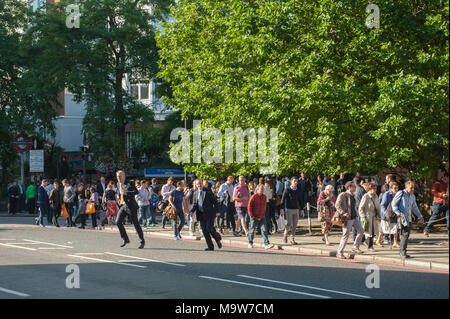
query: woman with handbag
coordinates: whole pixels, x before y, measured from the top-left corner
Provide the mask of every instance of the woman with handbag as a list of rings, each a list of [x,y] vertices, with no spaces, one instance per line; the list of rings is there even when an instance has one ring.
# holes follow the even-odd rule
[[[391,240],[390,238],[393,234],[394,240],[393,247],[399,248],[400,246],[398,242],[398,234],[397,215],[393,212],[391,204],[395,196],[399,189],[398,183],[392,180],[389,184],[389,190],[383,193],[383,194],[380,206],[381,206],[381,231],[378,238],[377,243],[381,247],[380,242],[383,235],[389,236],[388,239]]]
[[[335,202],[334,191],[334,187],[331,185],[327,185],[324,191],[320,192],[317,202],[319,214],[318,215],[318,219],[321,223],[322,232],[324,236],[322,240],[325,242],[326,246],[331,246],[328,237],[332,227],[332,223],[331,221],[334,214]]]
[[[377,194],[377,187],[375,183],[371,182],[367,186],[368,192],[364,194],[361,200],[358,211],[361,218],[361,223],[364,229],[365,234],[368,239],[368,250],[374,253],[375,249],[373,248],[374,242],[374,237],[379,234],[379,225],[381,218],[380,200]]]

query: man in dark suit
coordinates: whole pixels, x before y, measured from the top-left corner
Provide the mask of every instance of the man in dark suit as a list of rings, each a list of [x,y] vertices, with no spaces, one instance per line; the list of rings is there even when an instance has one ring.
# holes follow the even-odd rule
[[[43,216],[48,216],[50,207],[49,200],[49,198],[46,190],[45,187],[47,187],[48,183],[46,179],[42,179],[41,185],[38,189],[38,204],[40,212],[38,219],[36,220],[36,224],[41,226],[44,227]]]
[[[105,181],[105,177],[102,176],[96,186],[96,190],[99,196],[99,198],[102,198],[107,186]]]
[[[124,242],[120,247],[123,247],[130,242],[124,226],[125,217],[128,215],[130,217],[133,224],[140,239],[140,246],[137,248],[141,249],[145,247],[145,242],[142,229],[138,221],[137,216],[138,205],[135,199],[135,195],[139,193],[134,184],[134,183],[129,181],[125,179],[125,173],[122,171],[117,171],[116,176],[118,181],[117,186],[119,198],[119,211],[117,217],[117,225],[119,229],[121,237]]]
[[[194,181],[195,190],[192,195],[193,199],[193,207],[191,211],[196,213],[197,219],[200,223],[201,228],[207,244],[208,248],[204,249],[207,251],[214,251],[214,245],[211,239],[211,235],[215,240],[219,248],[223,247],[222,246],[221,241],[221,237],[214,227],[214,219],[219,216],[220,216],[218,203],[216,198],[211,189],[202,186],[202,181],[198,179]]]

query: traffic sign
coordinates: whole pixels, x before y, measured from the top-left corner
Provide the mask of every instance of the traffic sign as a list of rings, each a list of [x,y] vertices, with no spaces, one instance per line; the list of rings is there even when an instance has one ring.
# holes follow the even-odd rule
[[[44,172],[44,151],[42,150],[30,150],[30,172],[35,173],[40,173]]]
[[[32,142],[30,137],[26,134],[20,134],[15,137],[13,142],[12,143],[18,152],[25,152],[30,150],[32,146],[33,142]]]

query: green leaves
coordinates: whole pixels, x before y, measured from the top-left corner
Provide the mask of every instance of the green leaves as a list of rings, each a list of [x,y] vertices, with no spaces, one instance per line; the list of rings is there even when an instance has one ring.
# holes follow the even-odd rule
[[[279,131],[279,173],[322,170],[331,173],[381,170],[385,167],[405,167],[422,172],[436,170],[441,164],[443,155],[448,153],[448,21],[448,1],[438,1],[425,5],[409,1],[377,1],[380,10],[381,28],[369,30],[365,25],[367,1],[261,1],[257,2],[198,0],[179,3],[172,11],[175,22],[167,23],[156,37],[161,50],[160,75],[169,81],[174,94],[165,102],[181,111],[184,117],[200,116],[206,124],[223,130],[228,127],[277,127]],[[200,164],[191,166],[200,173],[224,166]],[[257,172],[257,165],[236,164],[233,169]]]

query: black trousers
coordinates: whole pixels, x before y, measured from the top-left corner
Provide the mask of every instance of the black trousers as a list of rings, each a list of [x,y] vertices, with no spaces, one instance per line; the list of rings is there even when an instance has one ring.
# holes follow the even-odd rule
[[[201,228],[207,244],[208,248],[213,250],[214,249],[214,245],[211,238],[212,236],[216,242],[217,243],[219,243],[221,239],[222,239],[220,235],[216,230],[214,226],[214,218],[206,218],[203,216],[198,216],[201,214],[197,213],[197,217],[200,222],[200,226]]]
[[[128,206],[124,205],[119,209],[119,211],[117,217],[117,224],[120,234],[121,238],[125,241],[129,241],[129,239],[125,229],[124,224],[126,216],[129,216],[135,228],[141,242],[141,243],[145,243],[145,242],[142,229],[138,221],[137,214],[137,210],[131,210]]]
[[[409,221],[407,226],[401,226],[400,229],[400,254],[405,255],[406,255],[407,251],[407,247],[410,234],[410,224]]]
[[[28,198],[27,203],[27,209],[29,213],[30,214],[35,214],[36,203],[36,199],[34,198]]]
[[[61,213],[61,206],[53,208],[53,215],[52,220],[54,226],[59,225],[58,222],[58,217],[60,217]]]
[[[234,232],[236,228],[235,215],[236,214],[234,202],[231,202],[228,206],[226,212],[226,217],[227,225],[231,225],[233,232]]]
[[[10,214],[11,214],[15,215],[18,211],[19,207],[19,199],[15,198],[10,198]]]
[[[86,217],[90,215],[92,220],[92,227],[97,227],[97,220],[96,213],[94,213],[92,214],[81,214],[81,218],[80,216],[81,221],[81,225],[84,226],[86,225],[86,220],[88,218]]]

